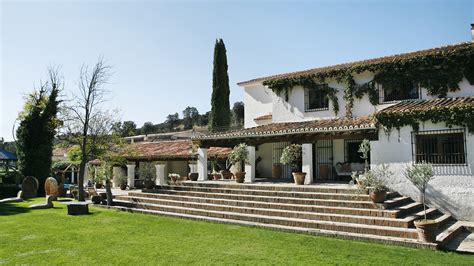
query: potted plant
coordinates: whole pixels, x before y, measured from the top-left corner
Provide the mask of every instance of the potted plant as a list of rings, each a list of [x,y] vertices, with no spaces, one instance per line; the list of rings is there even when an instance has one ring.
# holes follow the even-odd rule
[[[429,182],[433,179],[434,175],[433,169],[432,165],[428,163],[422,162],[423,163],[411,165],[406,168],[405,173],[405,177],[411,181],[415,186],[420,191],[421,195],[424,212],[424,218],[415,221],[414,223],[417,229],[418,234],[420,241],[431,242],[435,242],[438,230],[439,223],[435,220],[427,219],[426,210],[425,197],[426,199],[426,189]]]
[[[221,176],[221,174],[220,173],[216,171],[217,165],[218,164],[214,161],[211,162],[212,167],[211,178],[212,176],[213,180],[219,180]]]
[[[118,177],[117,175],[117,180],[119,184],[120,189],[122,190],[126,190],[127,186],[127,177],[124,175],[119,175]]]
[[[358,183],[359,191],[360,192],[365,194],[368,193],[371,200],[375,203],[384,203],[388,189],[384,184],[384,180],[386,180],[394,174],[388,170],[388,166],[383,164],[375,169],[367,170],[360,174],[354,172],[352,176]]]
[[[285,147],[283,151],[281,156],[280,161],[283,164],[291,164],[292,174],[294,178],[295,184],[299,185],[303,185],[306,175],[306,173],[301,171],[301,154],[302,150],[301,145],[297,144],[292,144],[286,147]]]
[[[143,186],[147,189],[153,189],[155,185],[154,178],[155,180],[155,171],[154,164],[152,163],[145,162],[141,162],[138,169],[138,173],[139,177],[143,179]]]
[[[229,167],[229,165],[235,165],[238,170],[234,173],[235,178],[237,183],[243,183],[245,178],[246,173],[242,171],[243,167],[243,164],[248,164],[249,162],[249,154],[247,149],[247,145],[244,143],[242,143],[235,146],[229,155],[227,161],[226,166]]]
[[[220,171],[221,177],[223,179],[231,179],[233,174],[231,173],[230,169],[231,165],[226,165],[225,169],[224,169]]]

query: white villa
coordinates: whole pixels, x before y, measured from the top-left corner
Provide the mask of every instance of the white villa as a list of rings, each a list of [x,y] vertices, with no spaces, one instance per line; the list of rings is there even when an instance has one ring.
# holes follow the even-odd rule
[[[386,183],[389,188],[403,195],[418,199],[419,193],[403,175],[404,168],[408,165],[426,161],[435,165],[436,176],[427,191],[429,203],[450,213],[458,219],[474,221],[474,45],[470,42],[349,63],[253,79],[238,83],[245,92],[245,128],[241,130],[224,132],[194,137],[193,142],[198,145],[198,164],[199,180],[208,179],[208,147],[232,147],[239,143],[247,143],[251,163],[245,167],[245,183],[257,182],[262,178],[268,182],[272,178],[287,179],[292,182],[289,167],[279,165],[282,149],[291,143],[303,144],[303,172],[307,173],[305,183],[342,181],[347,182],[351,179],[347,173],[356,170],[361,170],[362,164],[358,148],[363,139],[369,139],[371,144],[370,161],[371,167],[385,163],[394,174]]]

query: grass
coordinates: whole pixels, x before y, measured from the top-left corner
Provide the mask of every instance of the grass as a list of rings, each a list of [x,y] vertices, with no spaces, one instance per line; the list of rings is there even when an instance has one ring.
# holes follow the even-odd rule
[[[134,214],[99,208],[91,207],[91,214],[82,216],[68,216],[64,205],[59,202],[54,202],[55,208],[46,210],[29,210],[25,207],[44,199],[35,199],[21,203],[0,205],[0,264],[183,264],[354,264],[401,265],[405,264],[454,265],[474,265],[474,256],[440,251],[423,250],[364,242],[296,234],[253,228],[138,214]]]

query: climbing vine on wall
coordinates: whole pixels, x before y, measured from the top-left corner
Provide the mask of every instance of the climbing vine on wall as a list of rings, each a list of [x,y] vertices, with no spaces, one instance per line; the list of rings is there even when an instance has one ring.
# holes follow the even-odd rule
[[[362,98],[364,94],[368,94],[370,102],[374,105],[378,103],[378,93],[376,84],[380,84],[385,89],[398,89],[418,84],[422,87],[427,89],[429,94],[441,97],[445,97],[449,91],[455,91],[459,90],[459,84],[464,77],[472,84],[474,84],[474,46],[471,42],[431,51],[423,52],[410,57],[395,56],[392,60],[368,60],[357,64],[345,65],[323,69],[318,72],[309,73],[300,75],[275,78],[264,81],[263,84],[267,86],[279,95],[283,92],[288,94],[294,86],[305,86],[309,84],[318,83],[323,83],[328,79],[334,79],[338,82],[343,82],[347,84],[344,94],[344,99],[346,102],[346,115],[351,118],[354,98]],[[353,74],[358,74],[365,71],[375,73],[372,82],[360,85],[356,84],[353,78]]]
[[[445,122],[448,127],[457,126],[462,126],[467,128],[470,133],[474,133],[474,105],[466,104],[465,105],[455,106],[452,107],[436,106],[427,110],[417,110],[406,112],[397,113],[395,112],[381,112],[376,114],[375,117],[379,126],[385,129],[386,132],[390,132],[393,128],[399,130],[402,126],[411,126],[415,131],[419,130],[419,124],[423,122],[430,121],[434,123]]]

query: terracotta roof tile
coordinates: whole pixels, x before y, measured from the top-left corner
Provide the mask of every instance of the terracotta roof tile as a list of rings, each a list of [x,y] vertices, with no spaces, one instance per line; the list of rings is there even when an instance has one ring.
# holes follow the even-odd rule
[[[367,116],[349,119],[324,119],[299,122],[272,123],[265,125],[232,131],[217,133],[196,137],[195,139],[223,139],[243,137],[250,137],[273,136],[293,134],[303,134],[325,132],[350,131],[355,130],[353,131],[364,129],[375,129],[375,126],[373,118]]]
[[[254,121],[270,120],[272,119],[272,115],[271,113],[269,114],[263,115],[255,118]]]
[[[431,109],[435,107],[441,108],[445,108],[465,106],[470,106],[474,107],[474,96],[470,96],[466,97],[444,98],[438,98],[427,100],[415,100],[403,101],[401,102],[386,108],[377,113],[396,113],[416,111],[422,111]]]
[[[192,140],[176,140],[174,141],[148,142],[142,142],[130,144],[132,152],[124,158],[128,159],[142,159],[159,160],[182,159],[190,159],[194,158],[190,152],[192,145]],[[208,156],[212,158],[224,158],[230,153],[231,149],[229,148],[215,147],[211,147],[208,151]]]
[[[237,84],[241,86],[256,82],[261,82],[272,79],[288,77],[295,77],[308,74],[321,73],[344,69],[346,68],[355,67],[367,64],[375,64],[405,59],[414,58],[421,56],[432,55],[449,52],[455,51],[456,49],[463,48],[474,47],[471,41],[462,43],[451,45],[428,49],[405,53],[398,54],[387,56],[364,60],[340,64],[323,67],[316,68],[300,71],[293,72],[274,75],[253,79],[237,83]]]

